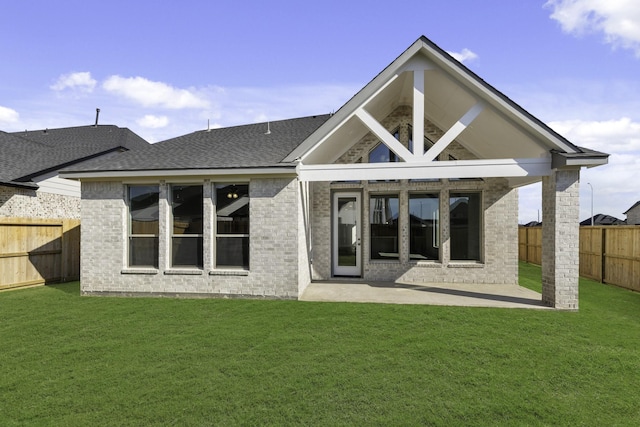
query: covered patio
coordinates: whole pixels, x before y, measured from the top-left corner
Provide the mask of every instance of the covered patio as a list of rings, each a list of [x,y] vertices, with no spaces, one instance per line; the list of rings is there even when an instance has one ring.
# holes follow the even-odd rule
[[[307,286],[300,297],[300,301],[380,303],[480,307],[509,308],[540,309],[552,309],[543,303],[541,294],[526,288],[516,285],[479,284],[425,283],[418,284],[397,282],[382,282],[344,279],[344,280],[316,281]]]

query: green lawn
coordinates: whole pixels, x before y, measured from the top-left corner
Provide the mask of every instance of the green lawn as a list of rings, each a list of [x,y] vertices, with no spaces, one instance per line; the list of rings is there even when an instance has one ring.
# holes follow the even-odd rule
[[[446,425],[640,425],[640,294],[581,279],[580,312],[538,310],[244,300],[79,297],[79,283],[66,284],[0,293],[0,425],[180,425]],[[540,267],[522,264],[521,284],[540,290]]]

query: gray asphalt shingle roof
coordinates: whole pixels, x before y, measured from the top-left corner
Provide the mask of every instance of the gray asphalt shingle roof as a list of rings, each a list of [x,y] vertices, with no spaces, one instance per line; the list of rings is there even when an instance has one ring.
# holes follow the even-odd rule
[[[280,162],[296,147],[329,118],[329,114],[300,118],[199,131],[151,145],[141,149],[127,152],[103,161],[98,160],[85,164],[65,169],[65,172],[96,171],[179,170],[184,169],[214,169],[271,167],[293,166],[289,163],[284,164]]]
[[[111,125],[99,125],[31,131],[9,133],[0,131],[0,183],[36,187],[30,180],[32,177],[101,155],[113,151],[138,149],[149,145],[146,141],[130,130]]]

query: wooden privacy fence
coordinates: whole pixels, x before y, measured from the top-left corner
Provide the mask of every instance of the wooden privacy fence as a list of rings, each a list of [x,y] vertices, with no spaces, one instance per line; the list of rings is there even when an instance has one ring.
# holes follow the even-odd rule
[[[579,270],[581,276],[630,289],[640,291],[640,226],[589,226],[580,228],[579,241],[580,261]],[[541,265],[542,243],[542,227],[519,227],[519,260]]]
[[[10,288],[75,280],[79,280],[80,260],[80,220],[56,220],[17,218],[0,218],[0,290]]]

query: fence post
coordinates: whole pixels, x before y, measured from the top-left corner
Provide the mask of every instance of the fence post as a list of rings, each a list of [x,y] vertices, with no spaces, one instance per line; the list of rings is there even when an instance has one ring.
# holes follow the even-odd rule
[[[602,226],[601,231],[601,259],[600,282],[605,284],[606,257],[606,228]]]

